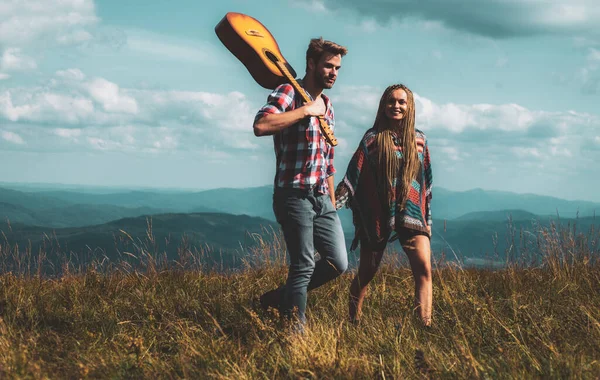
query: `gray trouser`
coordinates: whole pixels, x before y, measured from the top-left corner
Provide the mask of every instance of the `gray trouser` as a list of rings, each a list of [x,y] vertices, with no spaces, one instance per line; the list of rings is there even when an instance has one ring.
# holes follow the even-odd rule
[[[290,260],[289,271],[282,302],[282,312],[289,316],[296,307],[300,322],[305,322],[305,316],[307,292],[324,284],[342,274],[348,268],[348,262],[344,236],[340,220],[329,196],[297,189],[276,188],[274,193],[273,202],[274,213],[283,231]],[[319,253],[321,259],[315,263],[315,250]]]

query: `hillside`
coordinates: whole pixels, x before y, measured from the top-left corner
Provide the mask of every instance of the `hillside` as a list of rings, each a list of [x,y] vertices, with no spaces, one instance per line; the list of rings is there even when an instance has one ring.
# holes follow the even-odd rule
[[[149,259],[145,256],[110,271],[100,264],[82,271],[77,268],[59,278],[22,274],[18,271],[0,273],[0,379],[35,378],[160,379],[164,378],[217,379],[273,378],[282,379],[498,379],[597,379],[600,375],[600,263],[597,249],[582,249],[571,234],[560,238],[539,234],[544,265],[536,268],[513,267],[494,271],[435,265],[433,271],[433,325],[424,329],[414,313],[411,269],[394,265],[394,253],[388,255],[369,288],[360,324],[352,324],[347,321],[349,285],[354,273],[349,273],[309,293],[306,330],[300,335],[279,318],[276,310],[262,310],[257,301],[259,295],[285,281],[286,270],[281,259],[245,266],[235,272],[221,273],[196,266],[190,270],[138,263]],[[0,245],[0,267],[11,254],[10,247]],[[208,224],[219,224],[219,219],[207,218]]]
[[[0,202],[0,215],[2,215],[4,221],[9,221],[12,223],[55,228],[78,227],[101,224],[128,217],[133,217],[163,213],[169,210],[156,209],[147,207],[129,208],[110,205],[75,204],[52,208],[47,208],[35,210],[31,210],[22,206]]]
[[[18,206],[24,207],[30,210],[37,210],[53,208],[65,206],[72,204],[73,203],[68,200],[52,197],[37,193],[20,191],[4,188],[0,188],[0,202]]]
[[[481,220],[452,220],[448,221],[434,220],[434,235],[432,241],[432,249],[434,253],[443,251],[451,260],[455,255],[462,257],[499,260],[504,262],[515,257],[527,257],[532,263],[539,257],[540,251],[537,239],[541,229],[550,229],[552,225],[558,230],[564,229],[589,237],[598,231],[598,219],[591,217],[574,219],[551,217],[535,217],[530,219],[494,220],[491,215],[487,215]]]
[[[17,224],[0,223],[0,230],[4,233],[10,245],[18,244],[22,249],[29,246],[34,254],[41,248],[50,254],[62,255],[73,253],[72,257],[81,263],[89,262],[95,255],[106,256],[113,261],[123,258],[124,251],[138,256],[142,251],[159,254],[166,253],[168,261],[178,259],[183,250],[200,251],[208,258],[215,260],[222,260],[225,269],[238,265],[246,250],[257,244],[252,234],[259,234],[268,240],[275,228],[272,222],[259,218],[242,215],[233,215],[218,213],[197,213],[193,214],[165,214],[121,219],[103,224],[77,228],[57,228],[35,227]]]

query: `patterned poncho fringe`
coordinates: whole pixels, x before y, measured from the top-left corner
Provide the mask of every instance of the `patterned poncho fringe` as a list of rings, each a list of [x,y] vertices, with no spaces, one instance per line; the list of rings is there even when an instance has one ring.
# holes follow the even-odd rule
[[[341,207],[345,204],[352,209],[355,228],[355,236],[350,249],[355,250],[361,237],[366,237],[371,245],[380,244],[393,232],[398,232],[402,227],[430,234],[427,227],[432,225],[431,214],[432,184],[433,180],[429,152],[425,134],[417,128],[416,136],[420,166],[417,176],[413,180],[404,208],[400,210],[400,192],[398,187],[401,182],[400,173],[392,181],[396,186],[395,196],[391,201],[381,196],[381,189],[377,189],[376,172],[378,147],[375,146],[377,131],[371,128],[365,134],[351,160],[343,180],[337,186],[336,192],[337,208]],[[398,158],[403,158],[400,145],[395,137]],[[388,241],[394,241],[398,236],[394,233]]]

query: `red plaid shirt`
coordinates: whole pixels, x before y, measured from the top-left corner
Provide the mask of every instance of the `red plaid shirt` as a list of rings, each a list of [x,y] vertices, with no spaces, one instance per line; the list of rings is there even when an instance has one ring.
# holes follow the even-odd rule
[[[335,169],[333,165],[334,148],[328,145],[322,137],[318,118],[312,117],[304,119],[273,135],[277,166],[275,178],[275,186],[285,188],[296,188],[306,190],[316,189],[320,194],[329,194],[329,188],[326,178],[335,173]],[[294,109],[301,104],[300,97],[295,100],[295,91],[291,84],[281,84],[269,96],[266,103],[257,113],[255,121],[267,114],[274,113],[283,113]],[[327,109],[325,119],[333,132],[334,129],[334,111],[331,102],[327,96],[322,95]]]

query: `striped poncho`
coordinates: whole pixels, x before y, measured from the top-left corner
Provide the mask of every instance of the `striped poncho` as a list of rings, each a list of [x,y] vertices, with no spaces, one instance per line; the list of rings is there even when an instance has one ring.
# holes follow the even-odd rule
[[[401,173],[391,182],[396,184],[391,202],[384,198],[381,194],[381,189],[377,189],[376,170],[378,151],[376,140],[377,131],[372,127],[365,134],[351,160],[344,177],[337,187],[336,192],[337,207],[341,208],[345,204],[352,209],[356,234],[350,249],[354,251],[362,235],[372,244],[378,244],[383,242],[393,231],[398,232],[403,228],[424,232],[429,235],[428,228],[432,223],[430,206],[432,195],[432,174],[430,158],[425,134],[417,128],[416,136],[420,166],[417,176],[413,180],[404,209],[400,210],[400,197]],[[394,136],[394,141],[398,156],[402,160],[402,150],[398,138]],[[388,241],[392,241],[398,236],[394,233]]]

